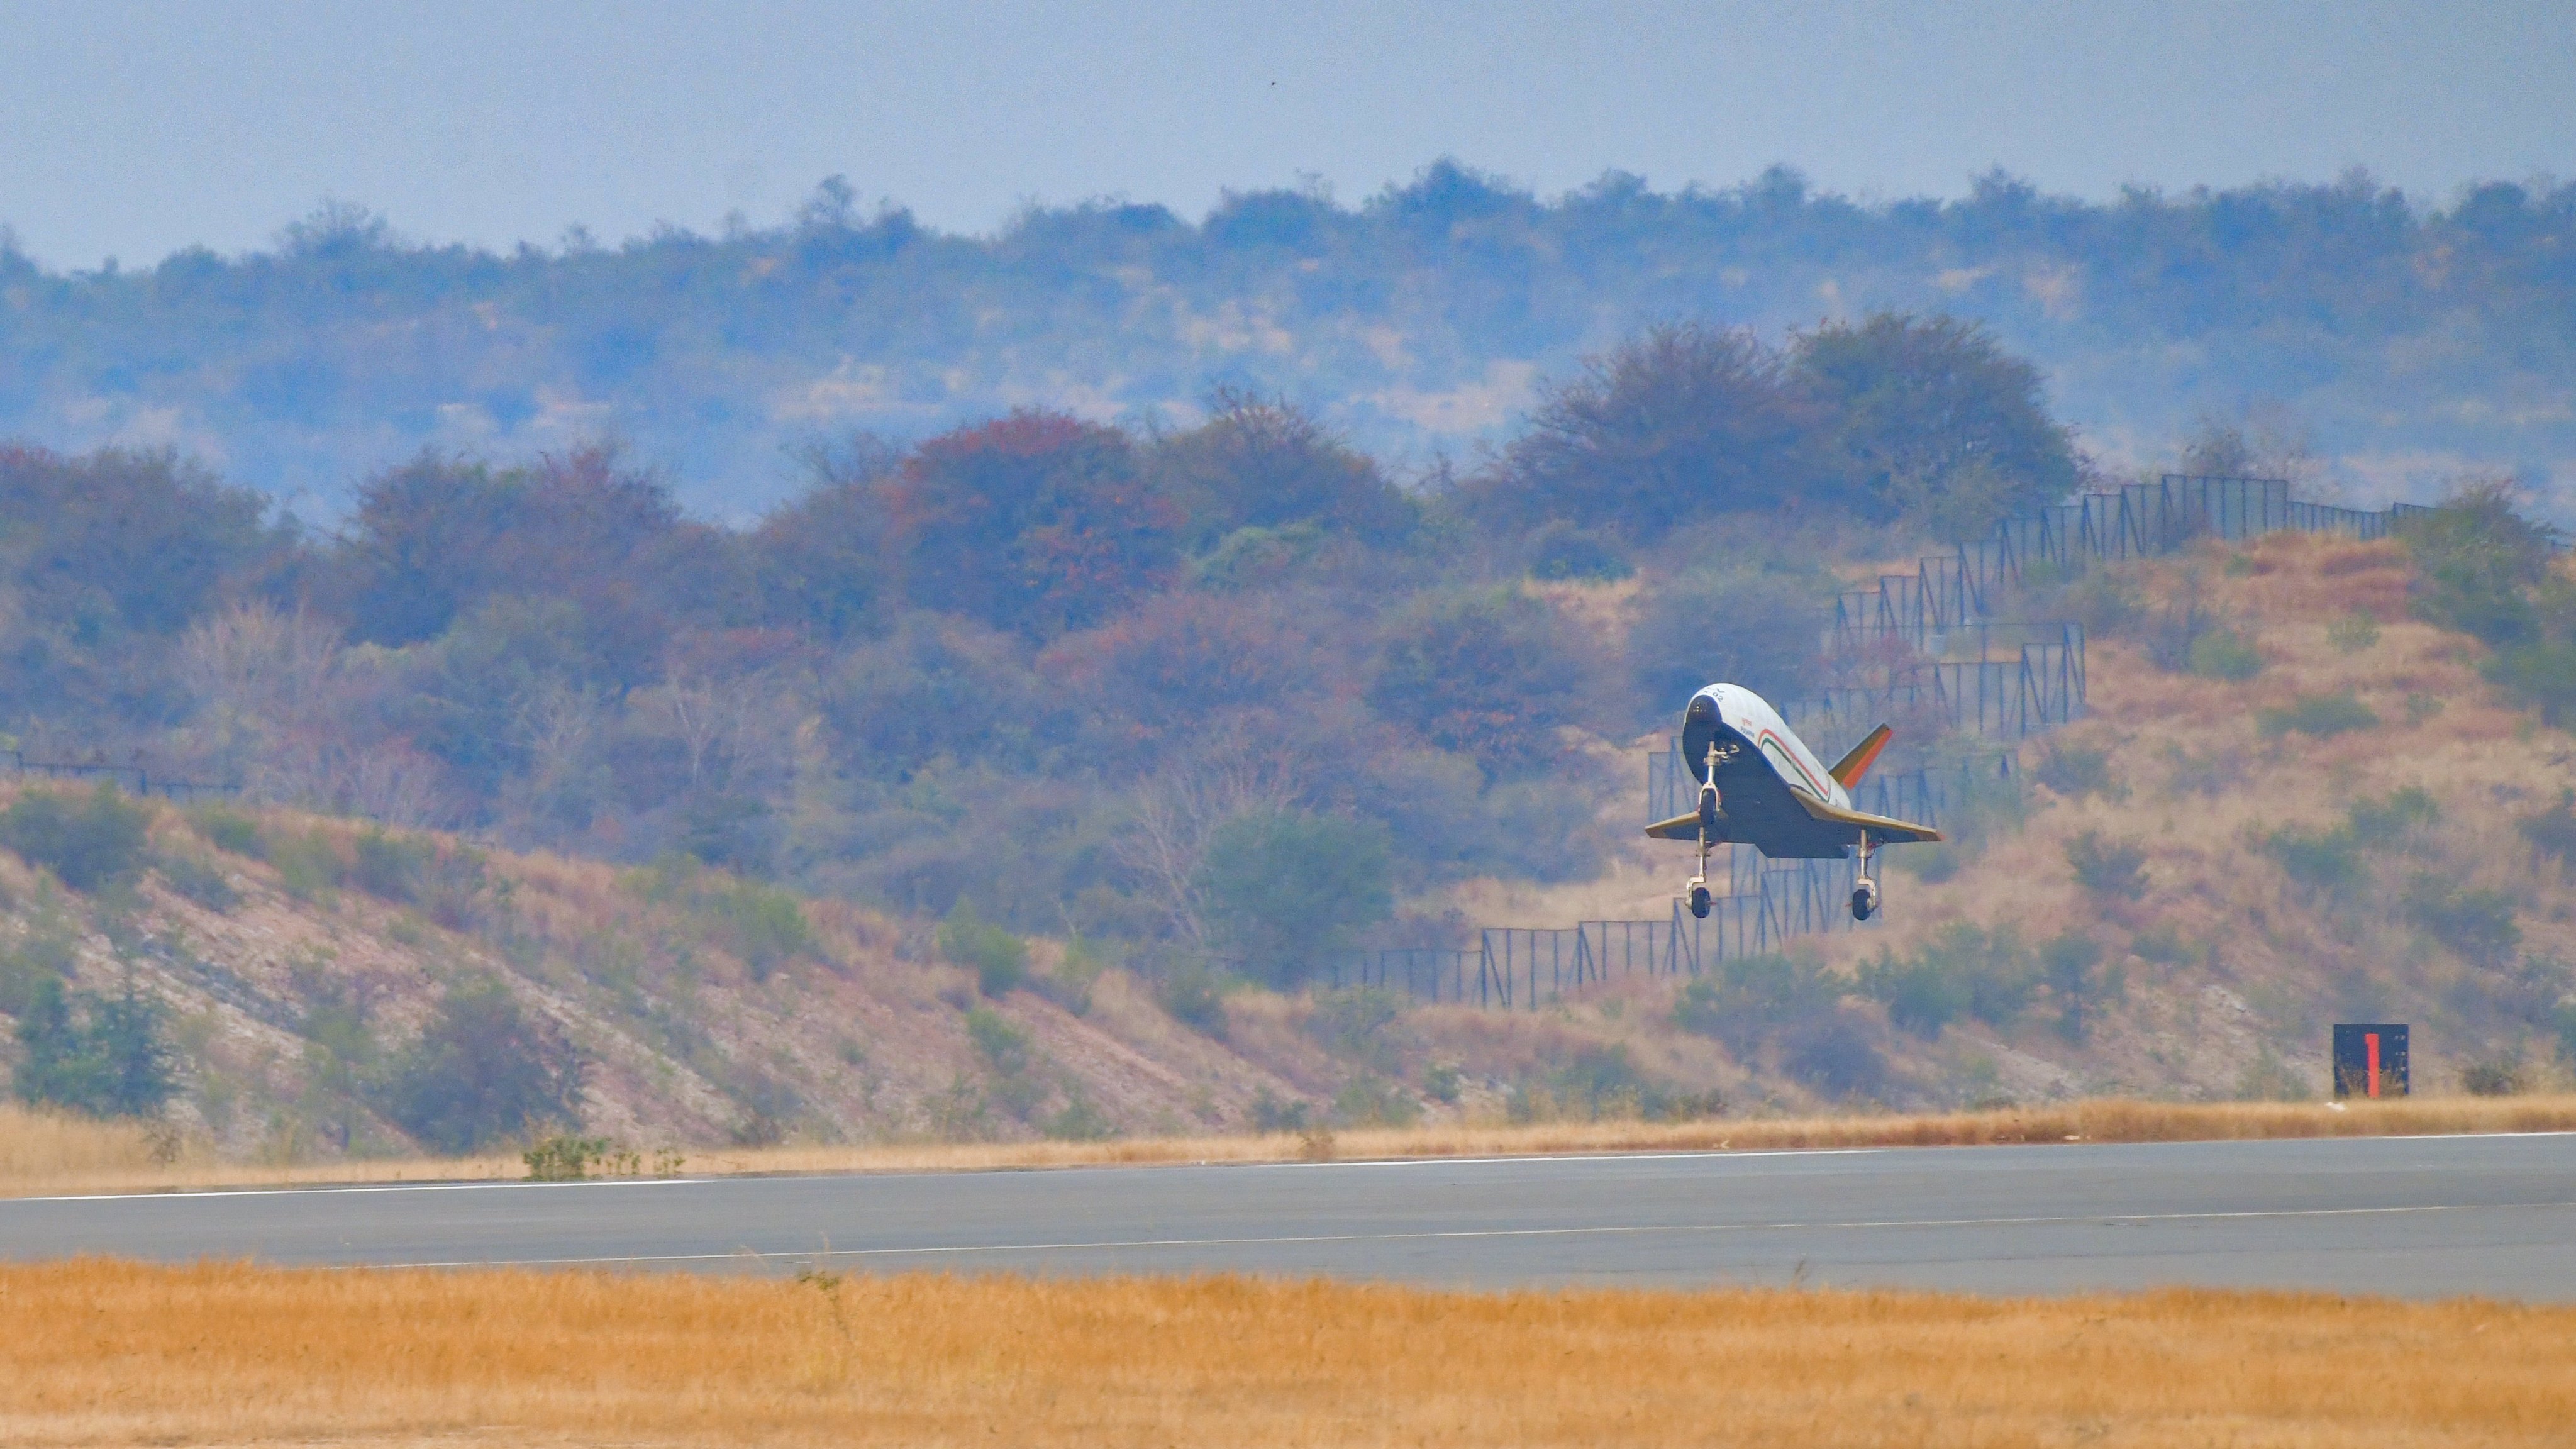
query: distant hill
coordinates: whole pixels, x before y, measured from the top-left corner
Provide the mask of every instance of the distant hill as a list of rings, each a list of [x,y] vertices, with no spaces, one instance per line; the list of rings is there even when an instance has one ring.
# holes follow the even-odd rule
[[[1994,175],[1963,200],[1866,203],[1813,191],[1782,169],[1730,190],[1657,193],[1620,174],[1551,201],[1445,161],[1355,207],[1300,192],[1238,193],[1196,224],[1157,206],[1034,208],[991,238],[939,234],[900,212],[856,215],[847,186],[828,181],[789,225],[708,238],[674,230],[611,247],[490,253],[409,245],[364,211],[332,208],[287,229],[276,251],[229,258],[188,250],[147,269],[59,275],[0,249],[0,433],[74,451],[109,441],[177,446],[243,482],[332,514],[357,478],[428,445],[514,459],[610,432],[628,438],[700,514],[746,517],[790,494],[801,476],[781,450],[858,428],[912,438],[1026,403],[1108,420],[1187,422],[1213,385],[1280,392],[1391,463],[1418,465],[1506,434],[1545,378],[1570,376],[1578,358],[1659,319],[1699,319],[1780,332],[1888,307],[1976,318],[2050,374],[2055,408],[2109,462],[2149,461],[2200,413],[2276,402],[2360,500],[2429,493],[2432,478],[2468,464],[2566,476],[2576,459],[2576,187],[2480,186],[2437,208],[2353,176],[2338,182],[2076,202]]]

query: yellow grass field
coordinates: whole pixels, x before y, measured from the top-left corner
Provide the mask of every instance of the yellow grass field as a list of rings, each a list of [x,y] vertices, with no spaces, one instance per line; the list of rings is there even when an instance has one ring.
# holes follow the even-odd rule
[[[690,1149],[681,1154],[683,1175],[997,1170],[1106,1165],[1573,1154],[1619,1152],[2214,1140],[2576,1131],[2576,1094],[2488,1098],[2415,1098],[2379,1103],[2172,1103],[2111,1099],[2020,1109],[1933,1115],[1717,1119],[1678,1123],[1621,1120],[1511,1125],[1454,1124],[1322,1134],[1121,1139],[1102,1142],[966,1143],[877,1146],[828,1145]],[[91,1122],[0,1104],[0,1197],[369,1182],[501,1179],[526,1175],[515,1153],[460,1159],[355,1159],[286,1164],[227,1162],[133,1124]]]
[[[1380,1286],[1219,1278],[1044,1281],[916,1276],[791,1281],[674,1275],[284,1271],[225,1265],[166,1268],[84,1260],[0,1269],[0,1440],[15,1445],[248,1444],[1419,1445],[2167,1445],[2296,1446],[2564,1445],[2576,1420],[2576,1309],[2184,1291],[2000,1302],[1927,1294],[1772,1291],[1455,1293]]]

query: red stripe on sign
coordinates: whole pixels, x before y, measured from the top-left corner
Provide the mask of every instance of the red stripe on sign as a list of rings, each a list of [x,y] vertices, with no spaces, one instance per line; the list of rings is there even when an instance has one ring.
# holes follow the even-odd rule
[[[2368,1074],[2368,1096],[2374,1099],[2380,1097],[2380,1033],[2365,1033]]]

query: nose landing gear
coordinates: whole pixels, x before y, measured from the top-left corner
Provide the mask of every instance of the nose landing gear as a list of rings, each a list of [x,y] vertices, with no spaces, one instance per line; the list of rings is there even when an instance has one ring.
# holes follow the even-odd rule
[[[1688,884],[1687,902],[1694,918],[1705,919],[1711,914],[1712,894],[1707,883],[1707,862],[1718,832],[1721,803],[1713,774],[1721,756],[1717,746],[1712,742],[1706,764],[1706,772],[1697,800],[1698,862],[1696,872]]]

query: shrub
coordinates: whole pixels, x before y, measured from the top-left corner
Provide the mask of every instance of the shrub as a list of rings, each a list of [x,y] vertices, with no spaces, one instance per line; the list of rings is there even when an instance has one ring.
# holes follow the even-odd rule
[[[1825,974],[1818,962],[1803,955],[1768,954],[1724,960],[1712,974],[1690,982],[1677,996],[1672,1017],[1682,1029],[1717,1039],[1740,1059],[1749,1055],[1760,1040],[1782,1027],[1832,1006],[1841,993],[1840,984]]]
[[[2544,723],[2555,727],[2565,722],[2571,706],[2576,706],[2576,640],[2545,639],[2500,648],[2481,670],[2487,678],[2517,702],[2537,709]]]
[[[75,972],[78,956],[77,939],[59,917],[48,915],[30,923],[20,940],[0,952],[0,1014],[24,1019],[42,986],[50,981],[58,986]]]
[[[2340,652],[2350,654],[2370,648],[2379,640],[2380,632],[2376,620],[2366,611],[2357,610],[2329,625],[2327,635],[2328,643]]]
[[[2205,677],[2232,682],[2249,680],[2261,672],[2264,662],[2260,654],[2246,637],[2236,631],[2212,628],[2191,642],[2187,655],[2189,672]]]
[[[2032,774],[2036,782],[2063,798],[2074,799],[2090,795],[2099,795],[2116,799],[2125,797],[2127,791],[2115,782],[2110,766],[2110,756],[2106,750],[2055,743],[2044,749]]]
[[[2461,630],[2499,647],[2532,637],[2538,620],[2528,591],[2546,577],[2552,546],[2551,530],[2518,517],[2510,483],[2482,482],[2465,486],[2428,513],[2410,518],[2399,534],[2417,567],[2413,605],[2418,616],[2441,627]]]
[[[1156,999],[1169,1016],[1207,1035],[1222,1039],[1228,1026],[1223,999],[1228,982],[1221,974],[1199,963],[1188,963],[1171,968],[1162,975],[1156,985]]]
[[[982,921],[969,902],[960,899],[938,929],[936,940],[941,956],[952,964],[975,971],[980,992],[989,997],[999,997],[1025,984],[1029,956],[1025,942],[1005,929]]]
[[[2422,787],[2408,786],[2394,792],[2384,800],[2358,799],[2349,808],[2348,816],[2353,831],[2365,845],[2400,836],[2412,829],[2433,823],[2441,817],[2438,802]]]
[[[1384,640],[1366,689],[1366,703],[1379,718],[1411,730],[1432,746],[1470,756],[1491,776],[1522,772],[1552,761],[1561,753],[1557,730],[1578,720],[1588,657],[1580,639],[1546,602],[1513,588],[1425,594],[1386,623]]]
[[[1344,1127],[1407,1127],[1419,1121],[1422,1111],[1421,1104],[1390,1081],[1373,1073],[1364,1072],[1348,1080],[1335,1097],[1332,1115],[1335,1124]]]
[[[223,914],[239,905],[240,897],[229,876],[218,867],[196,855],[175,852],[163,855],[156,861],[156,867],[164,882],[177,894],[207,909]]]
[[[2489,968],[2503,964],[2521,944],[2521,933],[2515,917],[2514,897],[2505,891],[2455,888],[2427,871],[2411,878],[2399,904],[2407,919],[2466,961]]]
[[[2576,860],[2576,790],[2564,791],[2556,807],[2520,819],[2516,826],[2538,852],[2563,860]]]
[[[1866,1024],[1847,1010],[1833,1010],[1799,1022],[1783,1032],[1781,1062],[1788,1074],[1816,1089],[1837,1097],[1876,1098],[1885,1092],[1886,1065]]]
[[[2145,850],[2134,842],[2104,840],[2097,832],[2085,830],[2066,845],[2066,854],[2078,886],[2097,896],[2133,900],[2143,897],[2150,885],[2143,873]]]
[[[1324,957],[1350,948],[1361,930],[1390,918],[1393,906],[1390,851],[1383,826],[1292,810],[1256,810],[1237,815],[1212,831],[1197,882],[1208,922],[1219,946],[1242,960],[1248,973],[1270,984],[1289,987],[1306,978]]]
[[[614,1150],[609,1138],[558,1134],[544,1139],[521,1154],[531,1181],[576,1181],[585,1179],[594,1163],[605,1165]]]
[[[2360,837],[2348,826],[2312,832],[2286,828],[2273,832],[2262,841],[2261,851],[2275,860],[2295,882],[2338,894],[2360,883],[2365,876]]]
[[[1944,1026],[1964,1013],[1996,1027],[2006,1024],[2024,1010],[2037,985],[2036,967],[2011,926],[2000,926],[1990,933],[1970,923],[1952,922],[1923,943],[1911,957],[1900,958],[1886,952],[1860,973],[1862,993],[1886,1005],[1892,1023],[1926,1039],[1937,1037]]]
[[[714,920],[724,944],[744,963],[754,982],[764,982],[777,967],[816,948],[800,902],[789,892],[751,882],[738,882],[709,894],[702,909]]]
[[[399,904],[415,903],[423,890],[436,857],[436,845],[424,839],[394,837],[379,829],[370,829],[358,835],[347,875],[348,882],[371,896]]]
[[[2471,1064],[2461,1070],[2461,1086],[2469,1096],[2496,1097],[2517,1095],[2526,1089],[2520,1063],[2508,1061],[2490,1061]]]
[[[384,1107],[393,1121],[425,1146],[452,1154],[464,1154],[546,1122],[577,1122],[586,1063],[571,1043],[547,1020],[526,1015],[503,981],[485,976],[458,983],[446,992],[420,1037],[398,1055],[384,1093]]]
[[[1386,988],[1361,987],[1318,993],[1306,1023],[1307,1032],[1334,1053],[1357,1060],[1384,1072],[1394,1070],[1396,1051],[1387,1029],[1403,1016],[1405,1001]]]
[[[968,1012],[965,1024],[970,1042],[995,1074],[1006,1077],[1023,1075],[1032,1064],[1031,1046],[1025,1032],[988,1007],[976,1006]]]
[[[143,866],[151,810],[128,800],[112,785],[104,782],[80,799],[51,791],[27,791],[0,812],[0,842],[32,864],[51,870],[67,887],[86,893],[132,877]]]
[[[14,1088],[22,1100],[99,1117],[128,1117],[155,1114],[176,1091],[174,1055],[163,1032],[163,1010],[157,1001],[141,996],[130,979],[120,997],[102,997],[67,991],[59,977],[37,980],[16,1027],[22,1055],[14,1073]]]
[[[1076,1086],[1069,1091],[1065,1106],[1041,1125],[1042,1134],[1050,1139],[1073,1141],[1103,1141],[1119,1136],[1117,1125],[1093,1104],[1081,1087]]]
[[[1458,1064],[1434,1062],[1428,1066],[1425,1073],[1425,1095],[1444,1104],[1454,1104],[1460,1098],[1464,1072]]]
[[[1259,1087],[1249,1109],[1252,1129],[1258,1133],[1303,1132],[1309,1125],[1311,1104],[1295,1100],[1282,1101],[1274,1096],[1266,1086]]]
[[[2294,731],[2322,738],[2345,732],[2373,728],[2380,723],[2378,716],[2348,691],[2334,694],[2301,696],[2289,705],[2257,711],[2258,731],[2267,738]]]
[[[2092,1018],[2103,1004],[2118,999],[2124,992],[2125,980],[2117,968],[2103,966],[2101,945],[2080,933],[2067,932],[2043,944],[2039,952],[2040,971],[2059,1009],[2058,1031],[2069,1041],[2080,1044],[2088,1038]]]
[[[221,806],[201,806],[191,811],[191,820],[198,832],[212,845],[227,852],[255,859],[266,859],[266,840],[259,823],[244,812]]]
[[[1532,576],[1544,580],[1614,581],[1630,577],[1636,572],[1613,537],[1581,528],[1567,520],[1558,519],[1541,526],[1530,538],[1529,549]]]

